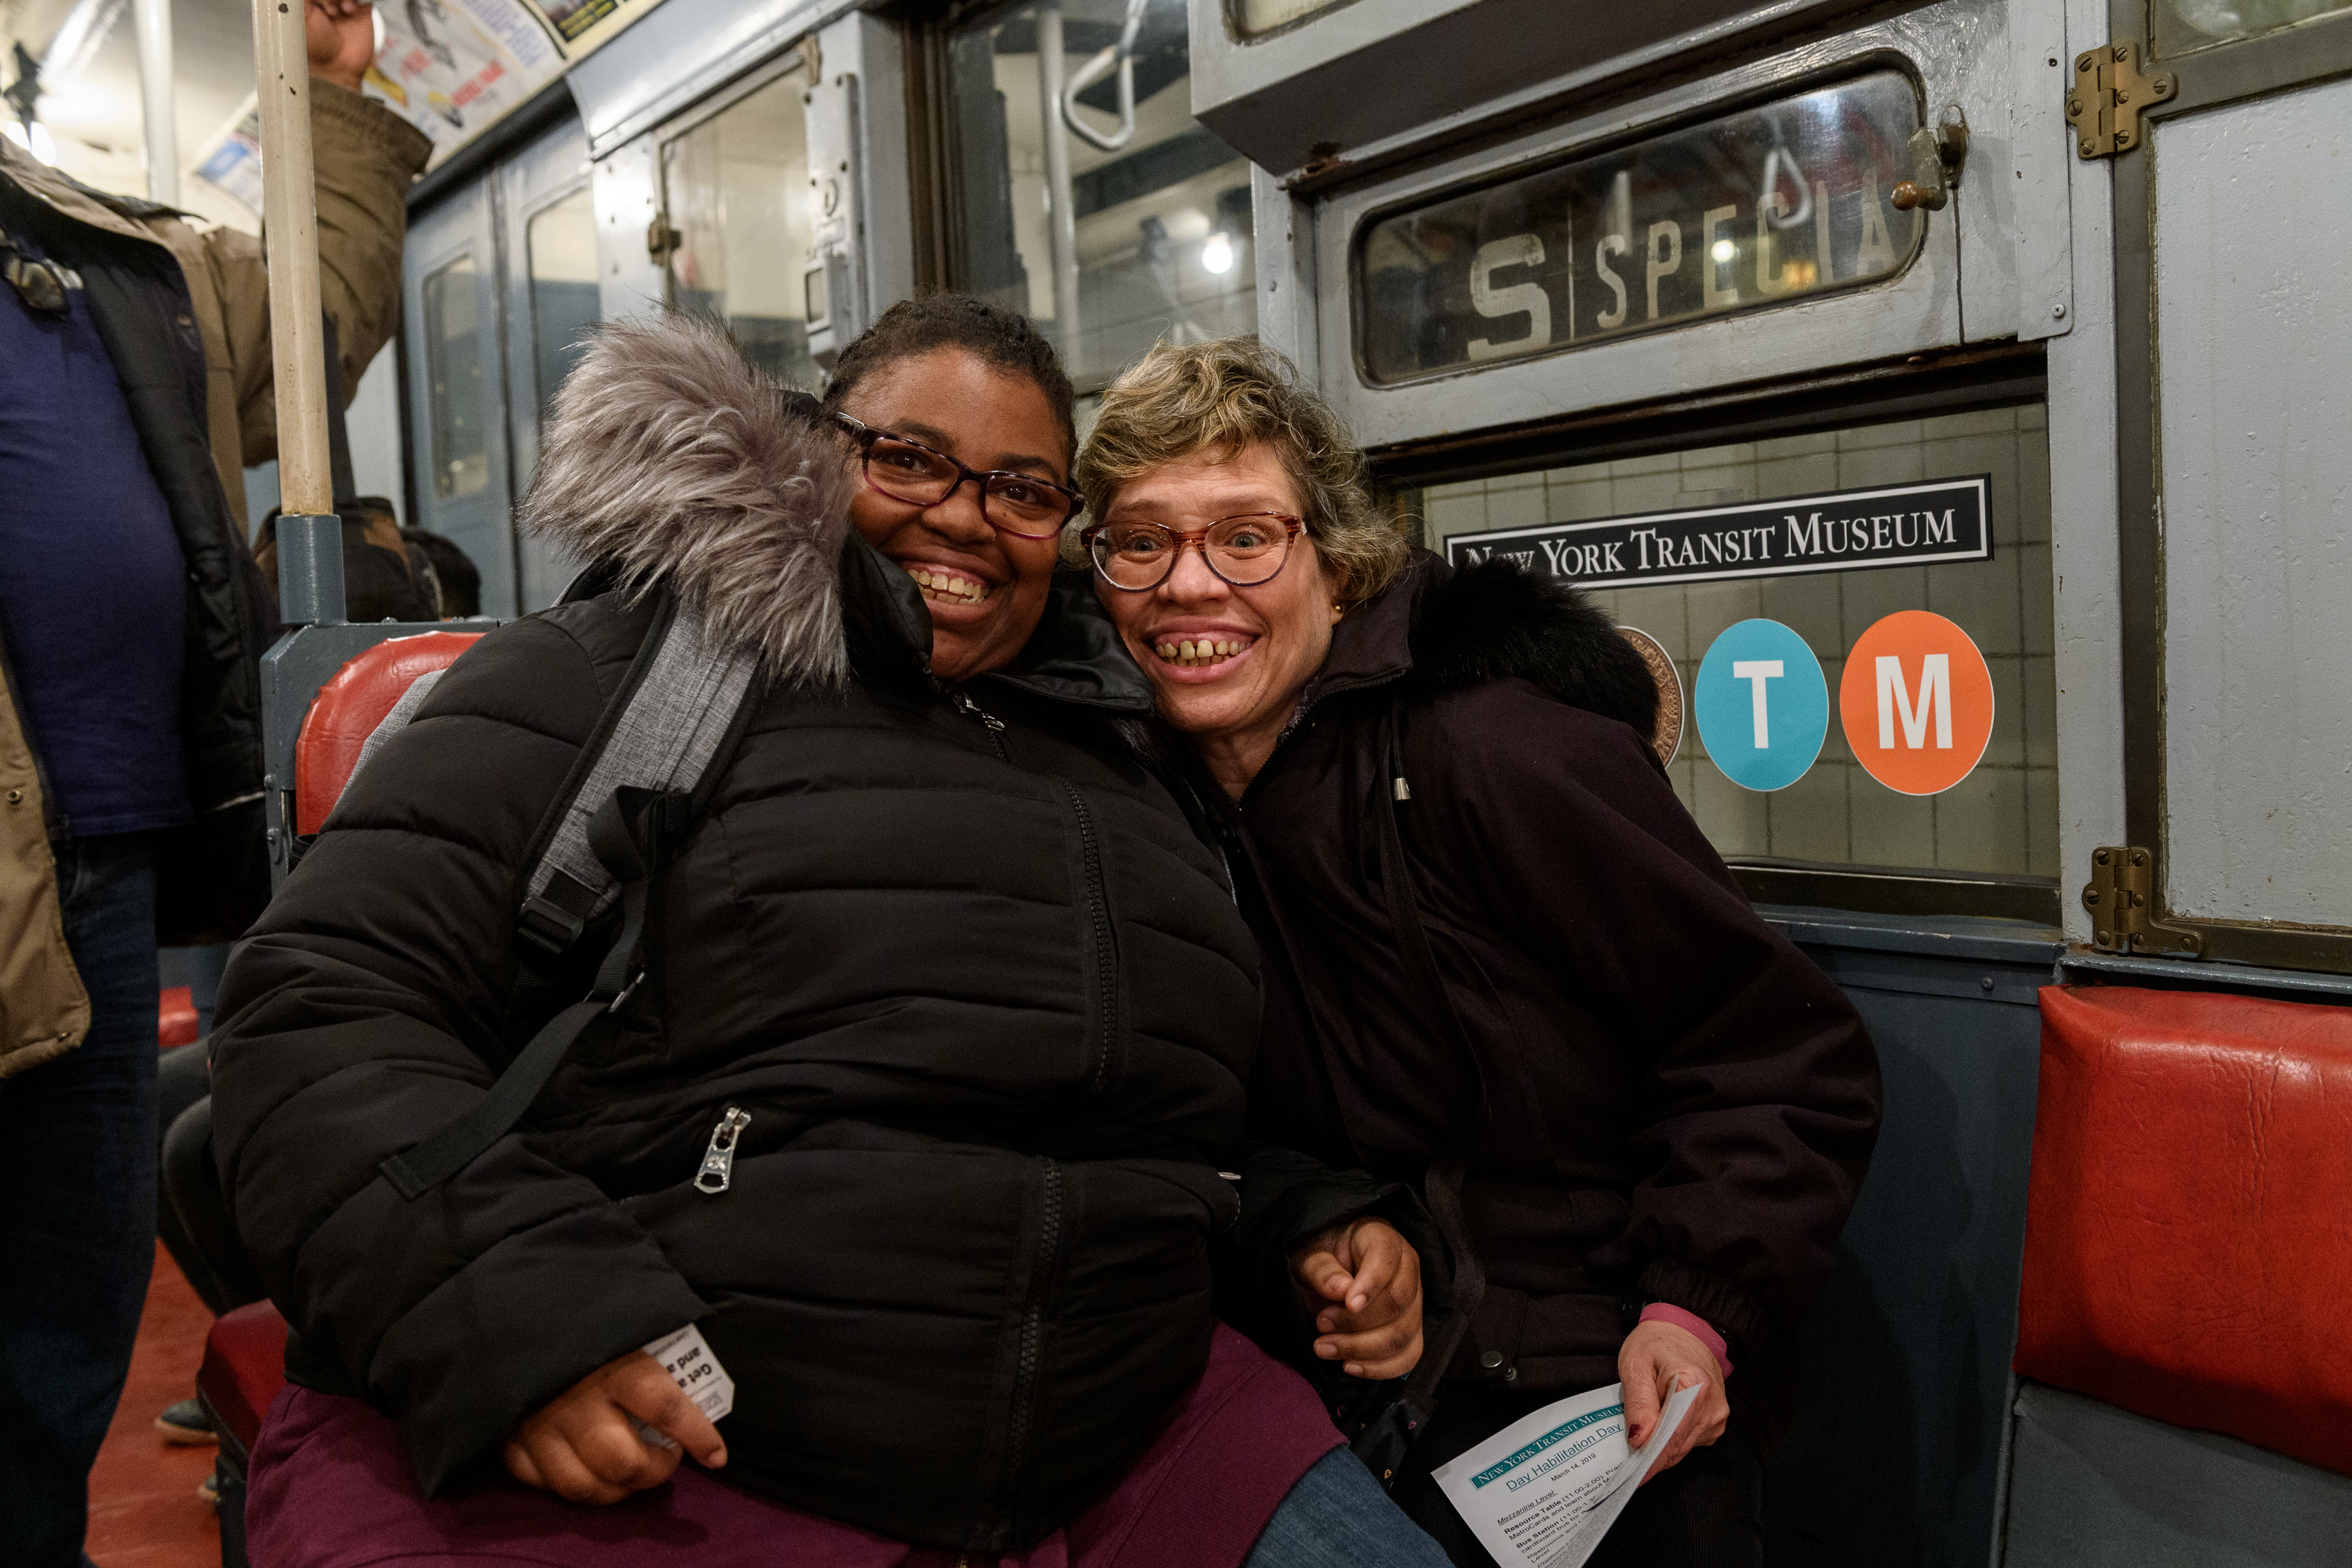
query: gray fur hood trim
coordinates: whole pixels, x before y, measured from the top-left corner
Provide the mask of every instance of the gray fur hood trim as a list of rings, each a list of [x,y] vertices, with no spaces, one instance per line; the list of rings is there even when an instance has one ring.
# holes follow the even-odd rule
[[[675,312],[661,321],[607,322],[559,390],[536,475],[520,510],[522,525],[592,563],[609,566],[633,597],[667,586],[701,619],[715,648],[757,650],[772,676],[789,681],[837,686],[848,674],[837,566],[849,527],[850,471],[839,445],[812,421],[815,401],[752,366],[723,328]]]

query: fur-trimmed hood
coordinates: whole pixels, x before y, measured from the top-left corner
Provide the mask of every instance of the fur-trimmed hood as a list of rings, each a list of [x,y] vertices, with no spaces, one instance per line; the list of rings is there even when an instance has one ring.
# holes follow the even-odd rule
[[[1455,568],[1426,551],[1415,550],[1404,572],[1383,592],[1340,621],[1311,699],[1401,680],[1408,697],[1429,697],[1509,679],[1527,679],[1558,700],[1626,723],[1645,738],[1655,731],[1660,692],[1639,653],[1617,631],[1609,616],[1575,588],[1527,571],[1505,557]]]
[[[632,594],[668,588],[702,618],[715,647],[757,648],[772,677],[790,682],[836,685],[848,675],[838,566],[849,531],[850,471],[836,443],[814,421],[816,400],[750,364],[723,328],[675,312],[660,321],[604,323],[557,394],[537,472],[520,510],[523,526],[609,573]]]
[[[1430,572],[1419,593],[1410,637],[1415,685],[1443,691],[1512,678],[1525,679],[1562,702],[1623,721],[1645,737],[1656,730],[1660,695],[1648,667],[1605,613],[1577,589],[1496,557],[1451,570]]]

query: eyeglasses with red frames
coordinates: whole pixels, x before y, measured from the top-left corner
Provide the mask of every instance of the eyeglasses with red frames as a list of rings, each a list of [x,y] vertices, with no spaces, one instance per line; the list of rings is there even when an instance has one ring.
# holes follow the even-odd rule
[[[945,453],[908,438],[873,428],[837,412],[829,418],[860,447],[864,482],[886,498],[926,508],[942,503],[968,479],[977,486],[983,519],[997,531],[1024,539],[1052,539],[1084,505],[1077,491],[1030,473],[1007,470],[976,470]]]
[[[1103,580],[1121,591],[1142,592],[1156,588],[1170,577],[1183,549],[1197,546],[1210,570],[1230,585],[1245,588],[1269,581],[1282,571],[1293,542],[1305,527],[1304,520],[1293,515],[1266,512],[1223,517],[1201,529],[1181,531],[1146,521],[1114,521],[1088,527],[1080,536]]]

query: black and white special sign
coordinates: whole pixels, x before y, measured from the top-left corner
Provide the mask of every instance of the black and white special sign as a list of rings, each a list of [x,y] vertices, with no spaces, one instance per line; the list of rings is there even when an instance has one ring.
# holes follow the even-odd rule
[[[1514,557],[1530,570],[1589,587],[1644,585],[1990,559],[1992,552],[1987,497],[1990,475],[1909,485],[1832,492],[1769,501],[1449,536],[1444,542],[1448,562],[1462,565],[1500,555]]]

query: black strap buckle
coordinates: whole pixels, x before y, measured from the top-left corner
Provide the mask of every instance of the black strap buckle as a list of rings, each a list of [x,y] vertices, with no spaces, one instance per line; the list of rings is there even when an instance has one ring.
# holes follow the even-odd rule
[[[585,920],[544,896],[536,896],[525,902],[519,916],[517,932],[519,941],[527,942],[548,960],[559,960],[578,942],[585,928]]]

